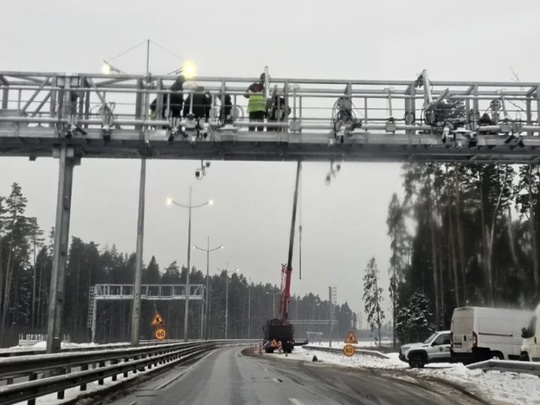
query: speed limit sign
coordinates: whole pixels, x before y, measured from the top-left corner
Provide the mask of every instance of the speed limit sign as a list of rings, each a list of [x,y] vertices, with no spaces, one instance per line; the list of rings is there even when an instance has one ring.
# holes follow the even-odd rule
[[[167,335],[166,330],[164,327],[160,327],[156,329],[154,335],[155,339],[160,340],[161,340],[165,339]]]
[[[344,355],[348,357],[352,356],[355,354],[355,350],[354,346],[350,345],[345,345],[342,350]]]

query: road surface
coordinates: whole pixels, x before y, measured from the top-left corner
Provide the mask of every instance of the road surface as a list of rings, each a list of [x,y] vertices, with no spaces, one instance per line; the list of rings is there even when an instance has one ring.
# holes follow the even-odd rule
[[[305,362],[278,358],[274,355],[252,356],[244,356],[239,347],[229,347],[216,350],[191,366],[179,367],[167,373],[163,376],[131,390],[127,395],[110,403],[117,405],[228,405],[249,405],[253,404],[270,405],[282,404],[287,405],[311,405],[358,404],[367,405],[414,404],[453,405],[458,404],[469,405],[488,404],[449,386],[432,382],[409,380],[399,380],[381,372],[345,368],[322,363]]]

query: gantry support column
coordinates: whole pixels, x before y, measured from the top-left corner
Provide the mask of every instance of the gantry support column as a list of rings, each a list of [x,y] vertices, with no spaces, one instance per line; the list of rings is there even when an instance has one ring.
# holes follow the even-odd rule
[[[65,271],[67,259],[68,247],[72,192],[73,172],[76,161],[74,149],[63,144],[58,151],[60,163],[59,166],[59,176],[56,217],[54,237],[54,245],[52,269],[49,299],[47,336],[47,345],[46,349],[47,353],[59,352],[62,338],[62,328],[61,324],[65,293],[64,289],[65,285]]]

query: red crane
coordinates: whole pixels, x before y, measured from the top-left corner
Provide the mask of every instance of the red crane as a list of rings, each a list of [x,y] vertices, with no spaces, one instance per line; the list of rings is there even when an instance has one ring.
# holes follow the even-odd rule
[[[301,162],[298,160],[297,167],[293,206],[289,244],[288,258],[286,264],[282,265],[281,276],[280,318],[268,320],[264,329],[265,333],[265,351],[270,353],[278,348],[280,343],[282,348],[286,353],[290,353],[294,347],[293,326],[289,323],[288,312],[292,272],[292,266],[294,242],[296,217],[298,198],[299,184],[301,168]]]

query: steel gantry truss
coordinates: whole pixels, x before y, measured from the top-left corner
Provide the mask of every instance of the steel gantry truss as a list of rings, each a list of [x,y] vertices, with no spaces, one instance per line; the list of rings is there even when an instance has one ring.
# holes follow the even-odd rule
[[[147,159],[171,159],[281,161],[329,161],[339,169],[341,161],[429,161],[475,163],[537,163],[540,159],[540,83],[431,81],[424,70],[418,77],[406,80],[323,80],[276,78],[265,82],[268,111],[281,112],[277,119],[255,124],[249,122],[246,111],[247,100],[243,97],[249,84],[260,79],[202,77],[184,84],[183,96],[194,104],[195,96],[204,91],[211,101],[209,119],[202,121],[194,117],[192,108],[186,116],[173,118],[170,86],[176,80],[175,76],[82,74],[26,72],[0,72],[0,156],[36,158],[51,157],[59,158],[59,176],[53,261],[48,318],[47,352],[60,350],[62,309],[64,300],[64,274],[67,257],[73,169],[84,158],[141,158],[141,174],[135,284],[140,286],[144,221],[145,163]],[[135,291],[131,324],[139,325],[141,291]],[[137,328],[132,330],[132,345],[138,345]]]
[[[176,78],[172,76],[81,74],[71,75],[56,73],[0,72],[0,156],[51,157],[63,145],[72,149],[75,157],[182,159],[348,161],[457,161],[529,163],[538,161],[539,133],[540,83],[430,81],[425,71],[413,80],[338,80],[272,79],[269,93],[282,98],[292,111],[284,121],[264,122],[265,132],[249,131],[244,94],[248,85],[256,79],[246,78],[196,78],[196,85],[201,86],[213,96],[210,118],[198,131],[192,130],[195,122],[186,117],[179,119],[166,119],[170,106],[170,85]],[[464,107],[464,122],[458,125],[450,119],[440,119],[440,105],[449,100],[462,100]],[[226,95],[231,97],[233,107],[230,120],[220,119],[220,107]],[[149,106],[155,97],[159,113],[156,120],[150,119]],[[199,91],[195,85],[184,85],[184,96],[188,98]],[[492,119],[488,124],[480,118],[487,111]],[[518,140],[505,143],[512,136]]]
[[[91,329],[91,341],[95,343],[95,338],[97,326],[97,301],[104,301],[134,300],[134,284],[97,284],[90,288],[89,294],[90,298],[89,303],[87,326]],[[141,286],[140,296],[142,300],[159,301],[185,301],[187,296],[186,284],[147,284]],[[192,300],[204,301],[205,293],[205,286],[201,284],[191,284],[189,287],[189,299]]]

